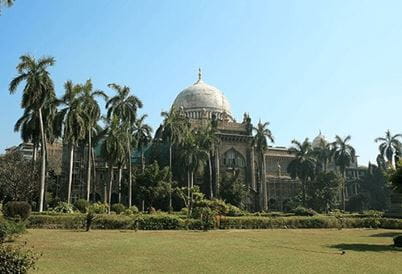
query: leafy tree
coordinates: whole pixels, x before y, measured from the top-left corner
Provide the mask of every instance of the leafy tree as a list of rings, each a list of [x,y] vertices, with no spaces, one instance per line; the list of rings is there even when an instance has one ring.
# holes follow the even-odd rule
[[[386,159],[388,167],[393,167],[395,162],[394,159],[395,156],[401,155],[402,151],[402,144],[401,142],[402,134],[398,134],[392,135],[389,129],[385,133],[385,137],[379,137],[375,139],[375,142],[381,142],[379,146],[379,148],[380,154],[383,159]]]
[[[220,197],[226,202],[243,209],[245,208],[244,201],[248,195],[248,189],[246,185],[242,181],[239,177],[239,171],[236,171],[231,174],[227,172],[225,174],[222,178],[221,182],[221,186]]]
[[[311,144],[308,140],[307,138],[301,143],[296,140],[292,141],[293,146],[288,150],[296,156],[289,164],[287,168],[287,171],[293,179],[298,178],[302,181],[302,194],[303,206],[306,207],[307,193],[307,186],[308,182],[314,178],[315,174],[316,164],[316,160],[313,153]]]
[[[348,142],[351,140],[351,135],[348,136],[343,139],[337,135],[335,138],[335,142],[332,144],[333,148],[333,154],[335,165],[339,167],[340,172],[343,177],[343,182],[341,188],[342,207],[345,211],[345,206],[346,206],[345,202],[346,196],[345,190],[346,178],[346,168],[355,162],[356,155],[355,150]]]
[[[33,169],[30,161],[24,159],[22,154],[18,152],[14,152],[0,156],[0,200],[6,200],[25,201],[32,202],[38,198],[39,180],[39,169]]]
[[[387,181],[383,168],[370,164],[369,163],[368,172],[363,178],[358,179],[358,183],[360,187],[360,193],[364,195],[367,199],[367,205],[368,209],[377,210],[383,211],[387,209],[387,203],[390,193],[390,187]]]
[[[55,61],[53,57],[43,57],[37,60],[33,57],[28,55],[24,55],[20,57],[20,62],[17,67],[18,76],[11,81],[9,87],[10,93],[15,93],[18,86],[25,81],[25,86],[23,90],[23,94],[21,103],[21,107],[25,109],[26,112],[33,111],[38,118],[39,122],[42,158],[41,171],[41,175],[39,211],[43,211],[46,173],[46,136],[52,137],[51,132],[53,123],[49,118],[54,117],[56,109],[55,100],[55,94],[53,82],[48,71],[47,72],[48,67],[54,65]],[[43,117],[46,117],[50,120],[45,125]]]
[[[128,179],[129,183],[128,190],[128,203],[130,207],[132,204],[132,165],[131,167],[132,149],[133,145],[136,140],[133,140],[133,133],[135,129],[135,124],[137,117],[137,110],[143,106],[143,105],[139,98],[135,96],[130,94],[130,88],[127,86],[123,86],[113,83],[107,86],[112,89],[117,93],[114,97],[110,98],[106,104],[106,108],[108,108],[107,116],[109,119],[113,116],[117,116],[120,120],[125,126],[127,133],[127,160],[126,160],[128,167]]]
[[[167,196],[170,185],[170,172],[168,167],[160,168],[156,161],[152,164],[147,166],[144,171],[137,175],[136,186],[135,185],[136,191],[137,199],[142,200],[147,204],[149,208],[154,206],[155,201],[163,200]]]
[[[332,172],[321,172],[316,175],[309,185],[307,193],[308,195],[308,206],[316,211],[325,212],[336,207],[337,203],[337,197],[338,193],[342,180],[337,174],[331,171]]]
[[[257,126],[252,129],[256,132],[253,138],[252,145],[255,147],[261,164],[259,169],[261,182],[260,183],[261,186],[259,191],[262,195],[263,200],[262,207],[263,210],[268,210],[268,197],[267,190],[266,177],[265,170],[266,172],[265,163],[265,159],[264,154],[268,148],[268,141],[274,143],[274,138],[271,131],[268,128],[270,122],[261,123],[261,120]]]
[[[389,170],[389,179],[393,186],[395,191],[402,193],[402,160],[400,160],[398,164],[397,162],[396,169],[394,170]]]
[[[87,133],[86,136],[88,150],[87,153],[87,196],[86,198],[88,202],[90,198],[91,186],[91,172],[92,164],[93,142],[93,135],[98,134],[97,130],[99,129],[98,124],[101,114],[100,107],[96,98],[99,97],[107,101],[107,95],[103,91],[99,90],[93,90],[93,85],[91,80],[89,78],[84,84],[80,84],[79,87],[80,92],[79,99],[82,105],[82,110],[85,114],[85,128]]]

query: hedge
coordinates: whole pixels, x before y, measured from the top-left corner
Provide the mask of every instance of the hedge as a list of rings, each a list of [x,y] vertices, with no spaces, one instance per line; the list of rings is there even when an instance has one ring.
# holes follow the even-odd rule
[[[217,228],[222,229],[265,229],[288,228],[373,228],[402,229],[402,219],[378,218],[341,218],[333,216],[320,216],[306,217],[302,216],[282,217],[275,217],[243,216],[241,217],[220,217],[217,223]],[[109,215],[103,214],[96,216],[92,224],[92,229],[129,229],[152,230],[203,229],[202,222],[197,219],[186,219],[176,215],[160,214],[149,215],[145,214],[140,214],[131,216],[119,215]],[[85,214],[41,215],[36,214],[29,216],[27,226],[30,228],[50,228],[73,229],[79,229],[84,227],[85,219]]]

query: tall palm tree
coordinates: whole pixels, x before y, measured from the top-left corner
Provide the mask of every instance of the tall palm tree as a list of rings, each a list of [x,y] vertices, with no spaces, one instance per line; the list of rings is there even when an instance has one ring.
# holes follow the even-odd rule
[[[351,135],[348,136],[343,139],[337,135],[335,138],[335,142],[332,143],[333,149],[333,156],[335,164],[338,167],[343,178],[341,194],[342,204],[343,209],[345,210],[346,202],[346,168],[355,162],[356,155],[355,150],[348,142],[351,140]]]
[[[114,83],[108,85],[108,87],[112,89],[118,93],[114,97],[110,98],[106,104],[106,108],[108,108],[107,115],[109,119],[114,115],[118,117],[121,121],[125,123],[127,134],[127,157],[129,186],[128,201],[128,205],[131,206],[132,204],[132,168],[131,164],[132,152],[132,146],[133,142],[132,138],[136,120],[137,116],[137,110],[143,106],[143,105],[139,98],[135,96],[130,94],[130,88],[126,86],[122,86]]]
[[[101,116],[100,107],[96,98],[99,97],[102,99],[107,100],[107,95],[103,91],[99,90],[93,90],[93,85],[90,79],[83,84],[79,85],[80,92],[79,99],[81,101],[83,108],[82,108],[86,118],[86,131],[87,149],[88,147],[87,154],[87,194],[86,198],[88,202],[90,198],[91,186],[91,178],[92,156],[92,151],[93,147],[92,142],[94,132],[98,129],[97,124]]]
[[[106,127],[105,131],[104,138],[101,149],[103,157],[107,160],[109,171],[109,185],[108,195],[109,214],[110,210],[111,203],[114,175],[114,167],[120,163],[123,162],[126,154],[126,131],[121,125],[117,117],[112,117],[106,120]]]
[[[295,158],[290,162],[287,168],[287,171],[293,179],[298,178],[300,179],[302,183],[303,201],[303,205],[306,206],[306,193],[307,185],[308,181],[314,177],[316,166],[316,160],[314,156],[311,144],[307,138],[301,143],[296,140],[292,140],[293,146],[289,149],[290,153],[294,154]]]
[[[49,113],[54,112],[53,108],[48,106],[55,106],[54,103],[56,99],[53,82],[47,69],[55,63],[54,57],[43,57],[37,60],[33,57],[29,55],[24,55],[20,57],[20,62],[17,67],[18,76],[11,81],[9,88],[10,93],[15,93],[18,86],[24,81],[26,82],[23,92],[21,107],[27,111],[31,110],[38,116],[40,133],[42,159],[41,170],[41,176],[39,202],[39,211],[43,212],[46,172],[46,137],[45,133],[52,124],[53,123],[48,123],[44,124],[43,112],[48,108]]]
[[[208,159],[208,151],[201,146],[197,141],[195,135],[198,134],[194,131],[188,131],[186,135],[180,148],[180,153],[181,161],[185,167],[187,172],[187,176],[188,202],[187,204],[191,207],[191,200],[190,194],[191,190],[194,186],[194,174],[202,168],[205,164]]]
[[[265,161],[264,153],[268,150],[268,142],[274,143],[274,139],[273,135],[271,131],[268,127],[269,126],[269,122],[262,123],[260,120],[257,127],[253,127],[253,131],[255,131],[255,134],[253,138],[252,144],[256,149],[257,152],[260,159],[260,173],[261,183],[260,192],[262,195],[262,209],[266,211],[268,208],[268,195],[267,190]]]
[[[375,142],[381,142],[379,146],[380,155],[386,160],[389,167],[393,167],[394,165],[394,157],[402,153],[402,144],[400,139],[402,138],[402,134],[398,134],[392,135],[389,129],[385,133],[385,137],[379,137],[375,139]]]
[[[64,86],[65,90],[65,93],[60,102],[66,106],[58,112],[57,119],[57,125],[63,133],[64,141],[69,147],[70,152],[69,153],[69,169],[67,201],[69,203],[71,203],[71,192],[72,186],[74,151],[76,146],[80,140],[84,139],[86,132],[86,124],[85,115],[83,111],[83,107],[81,99],[79,101],[80,85],[74,85],[71,81],[67,81]]]
[[[208,157],[209,179],[209,189],[210,191],[209,196],[211,200],[214,196],[213,189],[213,184],[212,163],[212,156],[215,152],[216,145],[219,143],[219,139],[216,133],[216,131],[214,127],[213,127],[209,124],[208,126],[201,128],[197,131],[196,137],[196,141],[203,149],[207,151]]]
[[[172,163],[173,155],[173,147],[181,144],[187,131],[189,131],[190,127],[190,123],[188,118],[185,114],[181,108],[172,107],[169,112],[161,112],[161,116],[164,118],[164,122],[160,128],[160,132],[155,132],[155,138],[160,138],[165,142],[169,144],[169,161],[170,177],[169,206],[169,210],[172,210],[172,204],[171,189],[172,191],[171,183],[173,175]]]
[[[139,148],[141,153],[141,163],[142,171],[143,173],[145,169],[144,148],[144,147],[148,145],[151,142],[152,138],[151,136],[152,132],[152,128],[143,121],[147,118],[147,115],[143,115],[138,119],[136,120],[135,125],[134,133],[134,137],[137,143],[137,148]]]

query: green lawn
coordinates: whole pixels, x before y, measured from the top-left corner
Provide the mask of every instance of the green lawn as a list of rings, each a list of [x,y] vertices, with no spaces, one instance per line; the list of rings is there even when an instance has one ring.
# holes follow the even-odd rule
[[[397,250],[392,247],[392,236],[402,232],[393,230],[367,230],[358,229],[340,230],[318,229],[276,230],[236,230],[203,232],[185,231],[138,231],[96,230],[89,233],[78,231],[36,229],[30,230],[19,241],[25,241],[37,251],[43,253],[37,264],[39,273],[121,273],[148,272],[191,273],[195,272],[278,273],[293,273],[297,272],[312,273],[338,272],[347,273],[402,273],[402,250]],[[342,250],[347,252],[341,256]]]

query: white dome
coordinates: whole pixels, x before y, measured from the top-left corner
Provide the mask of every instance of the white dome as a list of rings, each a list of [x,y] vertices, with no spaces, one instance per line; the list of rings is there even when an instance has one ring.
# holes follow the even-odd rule
[[[216,114],[219,118],[221,114],[225,113],[230,117],[232,116],[231,109],[230,105],[227,99],[219,89],[204,82],[201,78],[201,73],[199,73],[199,78],[197,82],[183,90],[176,98],[174,102],[172,107],[183,108],[186,113],[195,112],[202,112],[212,114]]]
[[[319,147],[323,144],[327,144],[328,143],[325,136],[321,133],[321,130],[319,133],[314,139],[312,143],[312,147],[315,148]]]

